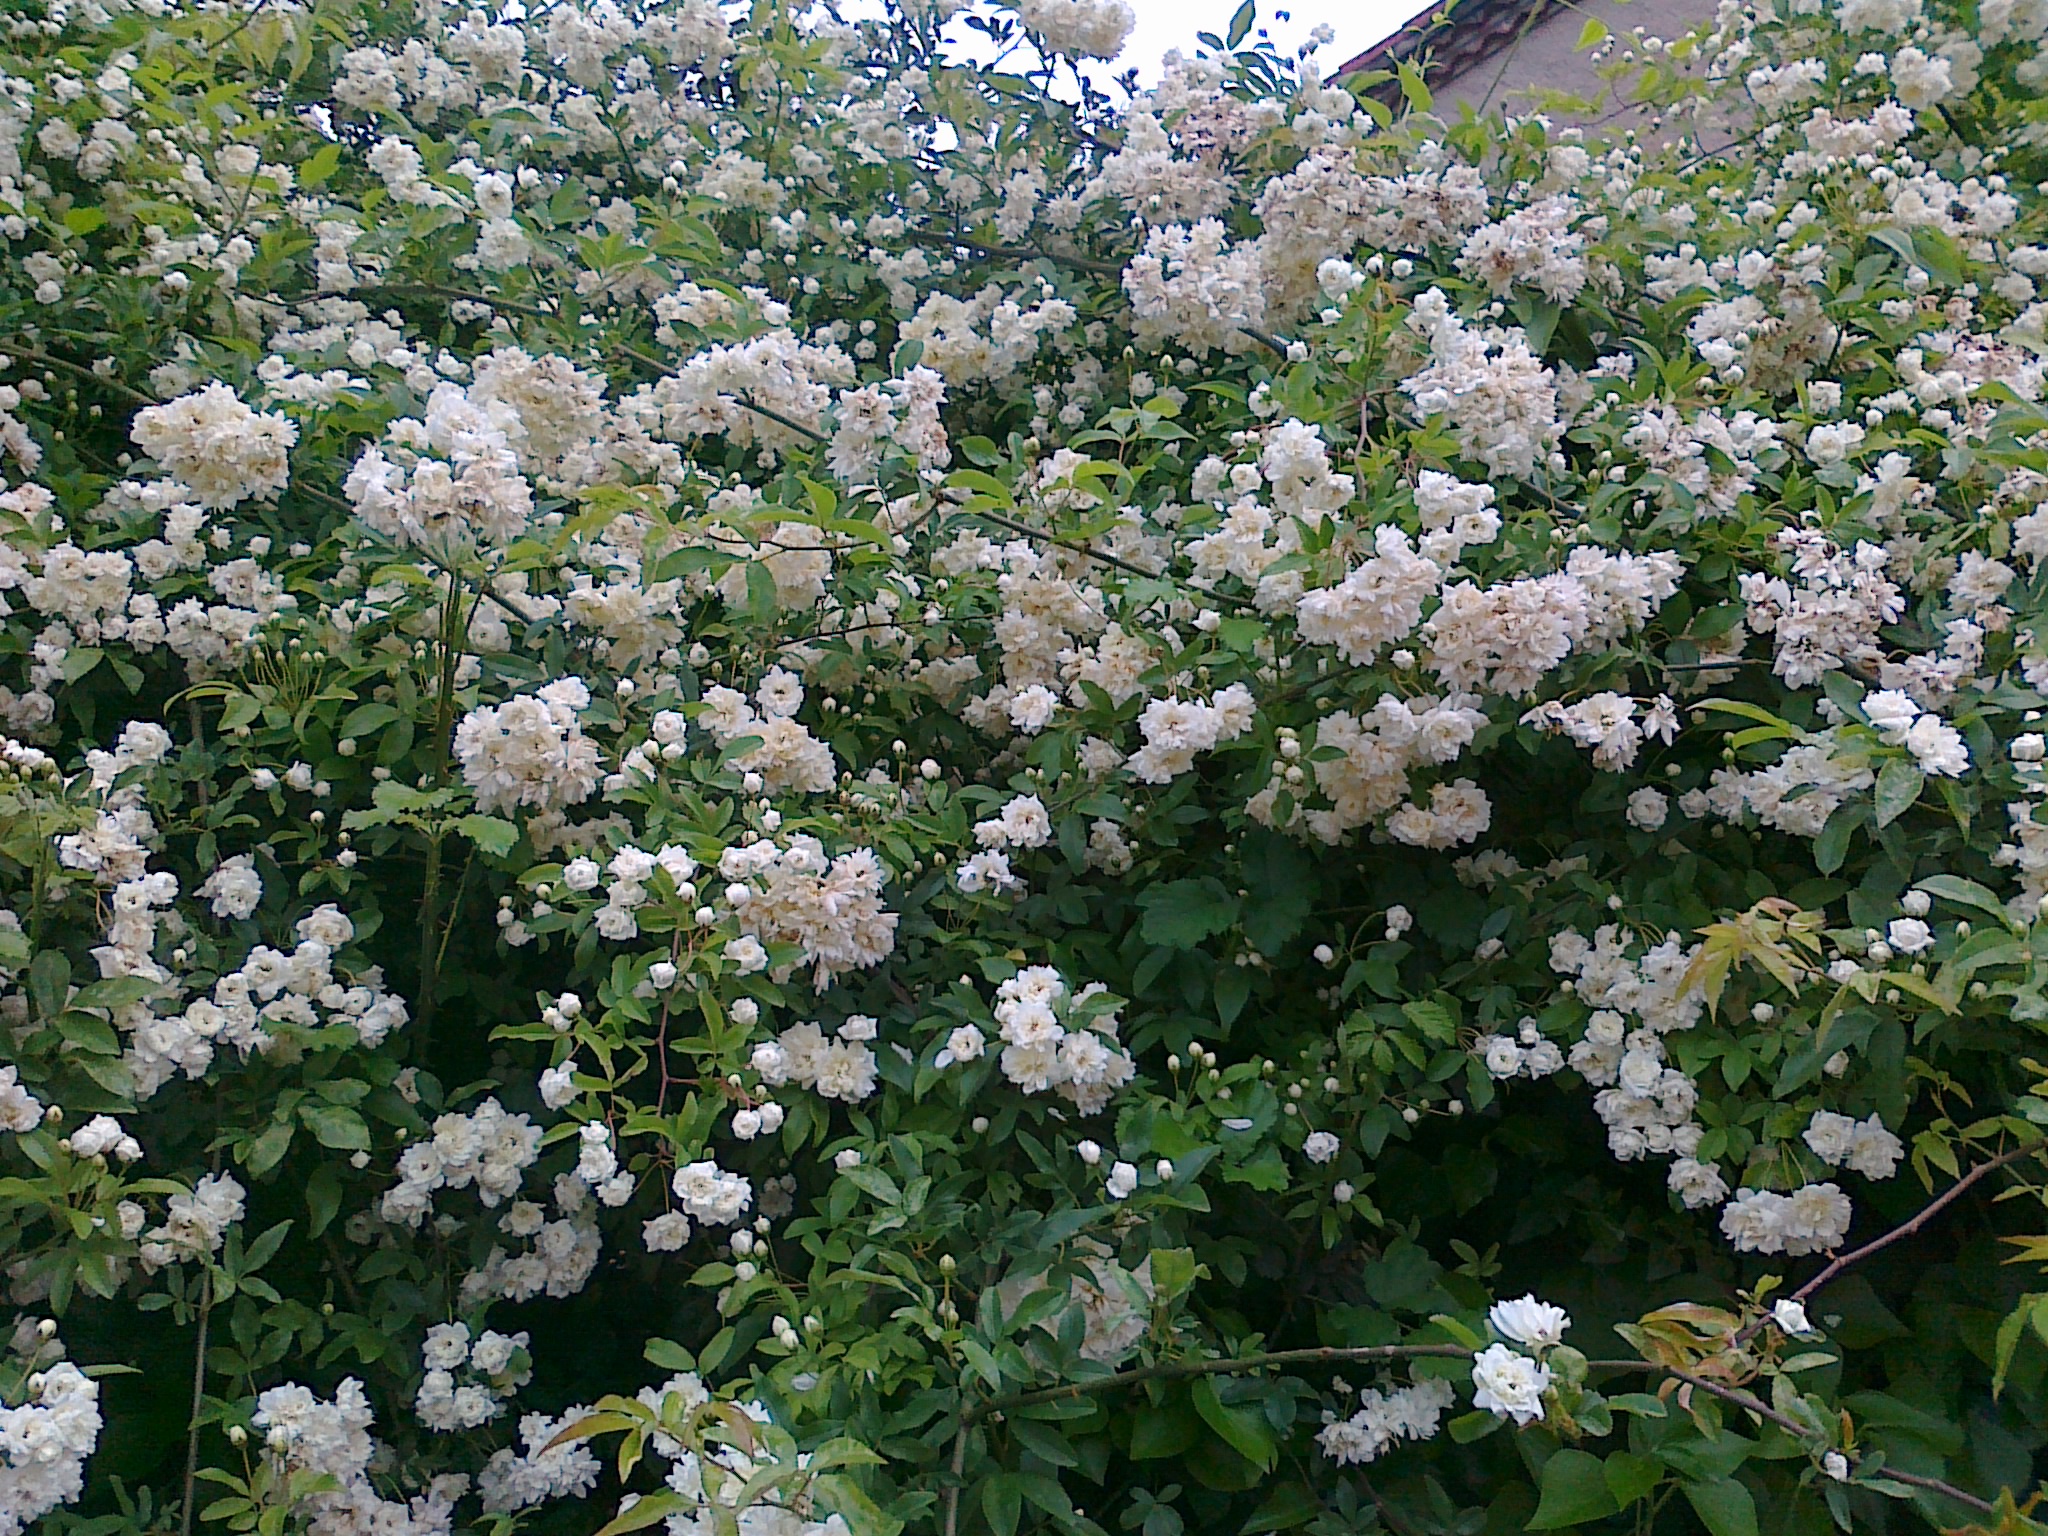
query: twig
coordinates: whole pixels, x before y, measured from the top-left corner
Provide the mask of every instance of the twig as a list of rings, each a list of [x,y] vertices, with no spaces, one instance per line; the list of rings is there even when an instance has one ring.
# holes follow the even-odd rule
[[[1673,1366],[1638,1360],[1593,1360],[1587,1362],[1589,1369],[1644,1370],[1664,1374],[1730,1403],[1786,1430],[1803,1442],[1812,1436],[1812,1428],[1776,1411],[1751,1394]],[[1939,1479],[1894,1470],[1887,1466],[1876,1469],[1871,1475],[1940,1493],[1984,1513],[1993,1512],[1993,1504]]]
[[[68,371],[145,406],[152,406],[159,403],[156,399],[114,379],[100,375],[89,367],[57,356],[18,346],[6,345],[0,351],[16,362],[25,360]]]
[[[1235,327],[1241,333],[1272,350],[1283,359],[1289,358],[1289,350],[1287,344],[1269,334],[1257,329],[1240,323]]]
[[[1020,535],[1080,554],[1131,574],[1152,579],[1169,581],[1184,586],[1194,585],[1168,571],[1151,571],[1125,559],[1029,525],[988,509],[963,510],[964,515],[983,518]],[[1211,601],[1254,611],[1256,605],[1249,600],[1203,588],[1193,588]]]
[[[206,1357],[213,1292],[210,1265],[203,1274],[194,1363],[180,1524],[180,1536],[191,1536],[195,1505],[199,1445],[200,1417],[203,1406]]]
[[[533,318],[551,320],[561,318],[559,312],[483,294],[430,283],[366,284],[364,291],[400,294],[408,292],[435,295],[478,304]]]
[[[1120,557],[1100,551],[1087,544],[1069,540],[987,509],[976,509],[965,514],[982,518],[1028,538],[1040,540],[1099,561],[1132,574],[1153,579],[1170,579],[1165,572],[1150,571]]]
[[[1211,1375],[1244,1374],[1272,1367],[1315,1364],[1339,1364],[1414,1358],[1469,1359],[1473,1352],[1462,1346],[1427,1344],[1308,1348],[1251,1355],[1165,1363],[1117,1372],[1085,1380],[988,1399],[968,1407],[961,1415],[962,1426],[1010,1409],[1078,1398],[1104,1391],[1118,1391],[1153,1380],[1182,1380]]]
[[[817,444],[829,443],[830,439],[818,431],[757,402],[745,395],[736,395],[731,397],[741,406],[767,419],[775,422]]]
[[[1839,1256],[1792,1293],[1790,1300],[1802,1304],[1851,1266],[1904,1238],[1916,1233],[1945,1208],[1989,1174],[2022,1158],[2044,1150],[2041,1142],[2021,1144],[1976,1167],[1906,1222],[1858,1248]],[[1737,1333],[1734,1341],[1739,1344],[1755,1336],[1763,1327],[1765,1319],[1759,1318]]]
[[[1961,1503],[1981,1513],[1994,1513],[1996,1506],[1990,1501],[1984,1500],[1940,1479],[1904,1472],[1885,1466],[1877,1471],[1873,1476],[1935,1492]]]
[[[918,230],[906,230],[904,237],[922,243],[957,247],[984,256],[999,259],[1023,260],[1038,259],[1101,275],[1121,275],[1124,269],[1122,263],[1054,252],[1032,247],[1010,247],[987,244],[964,236]]]
[[[777,423],[817,444],[829,443],[830,439],[815,429],[756,402],[746,395],[731,395],[725,397],[744,408]],[[623,355],[665,374],[673,374],[673,365],[631,346],[620,348]]]
[[[956,1433],[951,1460],[952,1481],[944,1491],[944,1536],[957,1536],[958,1506],[967,1445],[968,1426],[965,1417]]]

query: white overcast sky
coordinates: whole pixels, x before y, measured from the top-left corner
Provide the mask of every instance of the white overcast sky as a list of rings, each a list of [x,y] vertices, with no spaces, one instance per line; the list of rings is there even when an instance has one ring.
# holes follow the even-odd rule
[[[1276,46],[1291,49],[1300,45],[1318,23],[1328,23],[1336,38],[1317,55],[1327,73],[1399,28],[1404,22],[1428,8],[1432,0],[1300,0],[1281,9],[1273,0],[1259,0],[1255,27],[1266,32]],[[1224,37],[1240,0],[1126,0],[1137,16],[1137,26],[1120,56],[1107,66],[1091,63],[1089,73],[1100,81],[1135,67],[1142,85],[1157,83],[1162,55],[1176,47],[1192,54],[1197,47],[1196,34],[1205,31]],[[983,39],[956,20],[947,30],[947,37],[959,44],[964,57],[975,57]],[[881,16],[878,0],[841,0],[840,13],[850,18]]]
[[[1278,20],[1279,9],[1261,0],[1257,24],[1266,28],[1276,45],[1290,48],[1302,42],[1317,23],[1326,23],[1336,32],[1336,40],[1318,54],[1326,69],[1332,69],[1399,28],[1407,20],[1427,7],[1427,0],[1301,0],[1284,8],[1288,19]],[[1118,71],[1135,65],[1147,84],[1159,78],[1158,60],[1176,45],[1192,53],[1197,31],[1224,34],[1239,0],[1127,0],[1139,18],[1137,28],[1113,68]]]

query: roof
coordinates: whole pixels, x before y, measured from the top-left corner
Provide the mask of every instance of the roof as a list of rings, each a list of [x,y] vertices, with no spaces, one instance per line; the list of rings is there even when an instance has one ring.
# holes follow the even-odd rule
[[[1449,81],[1514,43],[1536,14],[1563,0],[1440,0],[1385,39],[1340,66],[1338,76],[1371,69],[1392,69],[1402,61],[1427,66],[1432,88]]]

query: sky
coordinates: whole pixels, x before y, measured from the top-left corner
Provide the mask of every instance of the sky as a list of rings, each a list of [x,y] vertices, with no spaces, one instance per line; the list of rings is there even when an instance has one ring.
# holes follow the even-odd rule
[[[1286,10],[1287,20],[1280,20],[1270,0],[1259,5],[1258,24],[1267,29],[1276,45],[1290,48],[1302,42],[1317,23],[1329,24],[1337,38],[1317,56],[1329,70],[1390,34],[1427,5],[1426,0],[1295,0]],[[1141,81],[1149,84],[1159,78],[1159,60],[1168,49],[1178,46],[1192,52],[1198,30],[1223,35],[1239,0],[1127,0],[1137,15],[1138,26],[1113,68],[1138,67]]]

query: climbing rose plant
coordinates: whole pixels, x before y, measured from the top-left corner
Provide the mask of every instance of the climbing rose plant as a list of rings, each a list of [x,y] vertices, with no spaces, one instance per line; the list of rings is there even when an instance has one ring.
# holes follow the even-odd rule
[[[1352,1532],[2029,1530],[2047,1427],[2048,1018],[2048,11],[2002,0],[1772,0],[1678,41],[1586,35],[1645,138],[1437,112],[1415,69],[1331,79],[1239,16],[1142,90],[1105,72],[1134,20],[1122,0],[904,1],[879,21],[692,0],[461,9],[334,0],[22,0],[0,55],[0,1262],[11,1341],[0,1369],[0,1534],[671,1532],[683,1536]]]

